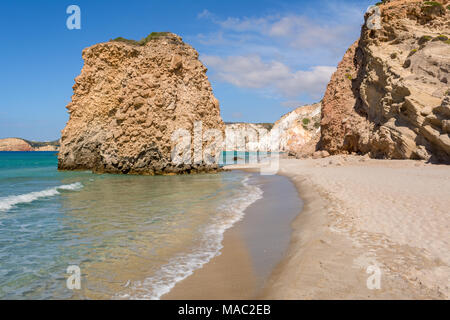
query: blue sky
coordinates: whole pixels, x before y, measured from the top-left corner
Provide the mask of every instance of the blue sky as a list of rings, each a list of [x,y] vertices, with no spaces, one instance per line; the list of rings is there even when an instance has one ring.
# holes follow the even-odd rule
[[[132,39],[140,39],[153,31],[171,31],[181,36],[199,52],[201,61],[208,67],[208,73],[215,95],[220,101],[222,118],[226,121],[273,122],[292,109],[303,104],[319,101],[331,74],[349,46],[358,38],[365,10],[376,0],[351,0],[277,1],[273,0],[181,1],[140,1],[60,0],[23,1],[1,1],[0,14],[1,45],[0,59],[0,138],[13,137],[40,140],[53,140],[58,138],[69,117],[65,107],[70,100],[75,77],[79,74],[82,67],[81,51],[85,47],[120,36]],[[66,8],[73,3],[81,8],[81,30],[68,30],[66,26]]]

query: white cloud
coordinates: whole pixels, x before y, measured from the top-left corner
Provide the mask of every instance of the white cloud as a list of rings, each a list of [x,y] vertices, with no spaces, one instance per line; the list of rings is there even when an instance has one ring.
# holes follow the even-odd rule
[[[355,8],[333,8],[330,4],[331,10],[335,11],[333,18],[328,21],[318,20],[314,20],[305,15],[275,15],[260,17],[245,17],[241,18],[235,17],[230,17],[221,20],[212,13],[207,10],[205,10],[197,16],[200,18],[205,18],[220,26],[221,30],[242,33],[255,33],[261,36],[279,40],[285,40],[291,47],[298,48],[334,48],[348,45],[349,38],[354,38],[355,30],[358,30],[362,20],[363,14]]]
[[[201,59],[210,70],[212,79],[229,83],[237,87],[256,89],[264,96],[271,95],[291,101],[301,100],[308,102],[321,99],[331,76],[346,50],[358,37],[366,2],[371,0],[361,0],[361,2],[342,5],[341,1],[327,0],[321,1],[320,10],[314,5],[285,13],[248,17],[220,17],[206,10],[199,14],[199,18],[208,20],[218,27],[210,33],[198,35],[195,40],[204,48]]]
[[[269,35],[272,36],[283,36],[283,37],[288,35],[291,34],[294,27],[293,23],[292,18],[284,17],[279,20],[274,22],[271,26],[269,30]]]
[[[224,58],[216,56],[202,56],[202,60],[208,68],[214,69],[214,76],[219,80],[230,83],[238,87],[260,89],[270,89],[283,96],[288,97],[293,97],[305,94],[310,96],[316,99],[320,99],[329,80],[336,68],[327,66],[317,66],[313,67],[309,70],[301,70],[293,71],[286,65],[278,61],[273,60],[269,62],[265,62],[257,55],[250,55],[248,56],[231,56]]]
[[[322,23],[315,22],[306,17],[300,16],[286,16],[275,22],[271,26],[269,32],[269,36],[282,37],[288,38],[291,46],[297,48],[312,48],[324,46],[333,47],[346,45],[348,36],[351,32],[354,26],[344,25],[326,25]]]
[[[279,104],[282,106],[288,108],[298,108],[300,106],[304,105],[304,103],[300,101],[296,100],[287,100],[289,101],[284,101]]]
[[[221,20],[217,16],[206,9],[204,9],[201,13],[196,16],[200,19],[208,19],[210,20],[224,29],[230,30],[238,32],[250,32],[248,31],[260,32],[269,28],[270,20],[274,17],[270,16],[257,18],[250,18],[246,17],[242,18],[234,17],[230,17]]]
[[[325,91],[327,85],[330,80],[332,74],[335,72],[336,68],[328,66],[316,66],[311,68],[311,70],[300,70],[290,75],[290,77],[284,80],[277,84],[280,90],[287,96],[295,96],[301,94],[307,94],[316,99],[322,98],[321,96]]]
[[[225,81],[233,84],[239,87],[256,88],[261,88],[273,83],[284,79],[289,76],[289,68],[280,62],[274,61],[265,64],[258,55],[254,55],[252,56],[231,56],[226,58],[222,58],[215,56],[203,56],[202,60],[206,65],[214,68],[219,78]]]
[[[212,18],[213,16],[213,14],[209,11],[206,9],[205,8],[202,12],[197,15],[197,18],[201,19],[202,18]]]
[[[217,20],[214,21],[218,24],[223,28],[239,32],[246,32],[250,31],[257,32],[261,32],[265,30],[269,27],[270,22],[269,21],[270,18],[263,17],[261,18],[245,18],[241,19],[241,18],[230,17],[225,20],[221,21]]]

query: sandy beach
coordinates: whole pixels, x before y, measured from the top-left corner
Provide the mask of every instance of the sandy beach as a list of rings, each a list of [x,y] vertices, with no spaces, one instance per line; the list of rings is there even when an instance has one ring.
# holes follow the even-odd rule
[[[263,191],[263,198],[256,201],[246,209],[244,218],[225,232],[220,255],[214,258],[187,278],[177,284],[168,294],[164,295],[161,299],[255,299],[260,297],[262,290],[267,284],[272,272],[286,254],[288,249],[292,232],[292,223],[302,209],[302,203],[297,194],[296,188],[287,178],[280,176],[262,176],[258,174],[253,174],[257,183]]]
[[[450,253],[449,247],[450,196],[450,167],[443,165],[433,165],[418,161],[373,160],[365,157],[349,156],[335,156],[313,160],[281,159],[279,174],[289,177],[295,184],[305,207],[292,224],[293,232],[287,255],[275,269],[261,295],[263,299],[449,299]],[[366,273],[369,266],[376,266],[381,271],[380,288],[368,289],[367,282],[373,272]],[[239,166],[235,165],[228,168],[249,168],[250,165]]]

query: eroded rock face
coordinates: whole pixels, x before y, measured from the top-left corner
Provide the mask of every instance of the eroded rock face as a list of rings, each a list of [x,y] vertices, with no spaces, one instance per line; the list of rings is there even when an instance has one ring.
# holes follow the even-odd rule
[[[380,158],[450,161],[450,141],[448,129],[449,117],[448,109],[450,89],[449,83],[450,59],[450,10],[445,8],[449,2],[445,0],[439,1],[442,5],[429,5],[421,1],[405,0],[397,0],[381,5],[382,21],[380,30],[371,30],[363,26],[360,40],[350,47],[328,85],[323,101],[321,148],[332,154],[357,152]]]
[[[227,151],[247,151],[251,152],[262,151],[271,151],[268,143],[268,139],[270,132],[271,126],[267,125],[258,124],[250,123],[230,123],[226,124],[225,135],[225,143],[223,149]]]
[[[74,83],[72,100],[67,107],[71,117],[62,133],[61,144],[57,168],[71,170],[91,170],[98,172],[142,174],[157,174],[208,171],[217,169],[217,165],[205,163],[202,159],[182,164],[173,163],[171,154],[180,140],[171,140],[176,129],[181,129],[194,136],[194,124],[201,122],[202,133],[212,128],[223,132],[224,126],[220,116],[219,104],[212,92],[211,86],[206,74],[206,69],[198,59],[198,53],[175,34],[170,33],[149,41],[144,45],[113,41],[98,44],[83,50],[84,67]],[[206,148],[211,144],[206,141],[200,141],[202,147]]]
[[[45,145],[47,146],[43,146],[35,148],[34,147],[34,151],[57,151],[59,150],[57,146],[51,145]]]
[[[15,138],[8,138],[4,139],[0,139],[0,151],[33,151],[33,149],[30,144],[29,144],[25,141],[21,139]]]
[[[316,149],[316,145],[320,135],[320,126],[321,104],[317,103],[312,105],[306,105],[298,108],[288,113],[282,117],[271,126],[258,124],[246,123],[235,123],[226,125],[226,137],[224,149],[229,151],[233,150],[240,151],[249,151],[253,152],[257,151],[268,152],[285,152],[293,156],[300,157],[304,155],[311,155]]]
[[[278,136],[280,143],[280,151],[285,152],[292,156],[299,157],[304,157],[312,155],[316,150],[316,146],[318,142],[320,134],[321,103],[317,103],[315,104],[302,106],[285,115],[275,123],[272,131],[274,136]]]

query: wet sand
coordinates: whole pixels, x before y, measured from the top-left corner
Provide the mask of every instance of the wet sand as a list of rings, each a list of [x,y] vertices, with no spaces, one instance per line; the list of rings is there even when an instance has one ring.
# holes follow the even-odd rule
[[[222,253],[201,268],[195,271],[193,275],[180,282],[167,294],[161,298],[165,299],[252,299],[259,298],[272,272],[285,255],[289,246],[291,235],[291,223],[301,210],[302,203],[292,182],[283,176],[262,176],[258,174],[254,176],[264,193],[262,199],[258,200],[246,209],[244,218],[225,232]]]
[[[287,254],[271,275],[261,297],[265,299],[449,299],[450,259],[450,196],[450,166],[426,164],[422,161],[397,160],[377,160],[354,156],[334,156],[322,159],[308,160],[280,159],[278,174],[289,177],[295,184],[304,203],[304,208],[292,224],[293,233]],[[379,287],[374,286],[370,279],[375,273],[369,267],[379,269]],[[234,165],[229,168],[242,169],[251,167]]]

